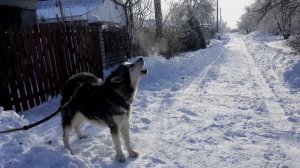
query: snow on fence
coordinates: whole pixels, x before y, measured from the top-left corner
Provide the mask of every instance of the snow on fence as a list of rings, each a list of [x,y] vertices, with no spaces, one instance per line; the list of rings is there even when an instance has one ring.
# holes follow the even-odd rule
[[[59,95],[64,84],[68,77],[73,74],[84,71],[89,71],[101,77],[103,71],[100,45],[99,26],[83,26],[68,24],[42,24],[31,26],[20,26],[14,25],[0,26],[0,106],[4,106],[5,109],[13,109],[16,111],[23,111],[47,101],[48,99]]]

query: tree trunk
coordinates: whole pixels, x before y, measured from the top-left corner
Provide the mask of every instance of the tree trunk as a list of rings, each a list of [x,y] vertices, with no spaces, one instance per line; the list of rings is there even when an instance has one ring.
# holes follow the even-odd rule
[[[157,39],[161,38],[162,36],[162,16],[161,5],[161,1],[159,0],[154,0],[155,17],[156,29],[156,33],[155,35]]]
[[[129,15],[127,16],[128,18],[128,28],[127,26],[129,38],[128,46],[128,50],[126,55],[129,56],[130,56],[132,49],[132,45],[134,38],[134,32],[133,34],[134,26],[133,10],[133,7],[132,0],[127,1],[129,2],[128,6],[129,10],[128,8]]]
[[[127,54],[125,55],[130,56],[131,50],[132,50],[133,36],[134,19],[133,18],[133,5],[132,0],[127,0],[126,2],[122,3],[117,0],[113,0],[113,2],[119,5],[123,8],[125,17],[125,22],[128,35]]]
[[[128,17],[128,21],[129,21],[128,25],[129,33],[132,40],[133,38],[133,34],[134,24],[133,11],[133,7],[132,0],[129,0],[128,9],[129,14]]]
[[[278,28],[282,35],[284,39],[288,39],[290,36],[290,28],[289,26],[288,30],[285,29],[285,25],[281,25],[281,24],[277,19],[277,24]],[[291,26],[292,25],[287,25],[290,26]]]
[[[283,35],[284,39],[289,39],[290,35],[289,33],[284,33]]]
[[[61,0],[58,0],[56,3],[56,5],[59,9],[61,16],[61,21],[64,22],[65,20],[64,10],[62,4]]]
[[[201,27],[198,21],[195,17],[191,9],[189,7],[188,15],[189,19],[187,23],[190,25],[191,29],[197,32],[199,40],[200,41],[199,48],[204,49],[207,47],[206,44],[205,38]]]

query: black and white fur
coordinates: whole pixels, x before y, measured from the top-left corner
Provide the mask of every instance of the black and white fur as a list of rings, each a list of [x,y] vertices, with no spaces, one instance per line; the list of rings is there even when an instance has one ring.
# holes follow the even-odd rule
[[[82,73],[71,76],[67,82],[63,92],[61,103],[62,107],[72,96],[72,100],[62,111],[63,142],[66,148],[73,154],[75,153],[70,146],[69,139],[70,132],[74,129],[80,138],[86,138],[80,131],[80,125],[85,121],[91,121],[99,124],[108,126],[113,140],[116,152],[116,159],[122,163],[126,160],[121,147],[121,143],[120,134],[124,141],[125,145],[130,157],[138,157],[138,153],[133,150],[130,144],[129,129],[129,119],[131,115],[131,105],[135,97],[140,79],[148,72],[144,67],[144,60],[141,58],[133,63],[122,63],[117,69],[111,73],[103,83],[101,80],[92,74],[88,73]]]

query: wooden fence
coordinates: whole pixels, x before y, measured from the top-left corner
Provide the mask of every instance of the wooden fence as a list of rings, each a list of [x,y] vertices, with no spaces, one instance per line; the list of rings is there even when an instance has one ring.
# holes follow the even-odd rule
[[[129,48],[129,40],[128,35],[126,29],[122,28],[119,28],[111,27],[107,29],[103,29],[103,36],[105,52],[105,68],[109,68],[115,65],[127,60],[127,57],[125,56],[129,56],[130,53]]]
[[[102,70],[103,72],[100,44],[100,37],[101,31],[99,26],[80,26],[60,24],[43,24],[31,26],[0,26],[0,105],[7,109],[13,109],[17,111],[23,111],[40,104],[60,94],[63,86],[68,77],[76,73],[84,71],[92,72],[102,78]]]

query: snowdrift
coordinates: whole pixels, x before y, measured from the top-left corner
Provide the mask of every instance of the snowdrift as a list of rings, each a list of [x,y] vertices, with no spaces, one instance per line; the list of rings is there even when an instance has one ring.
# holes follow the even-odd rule
[[[253,56],[263,72],[266,73],[270,72],[273,73],[275,78],[286,84],[290,87],[296,89],[300,89],[300,55],[298,55],[283,42],[287,42],[286,41],[276,36],[272,36],[265,33],[257,32],[253,32],[245,37],[244,40],[248,50]]]
[[[73,156],[65,155],[68,153],[63,148],[56,145],[50,145],[53,144],[58,144],[59,139],[55,140],[47,140],[39,134],[31,133],[31,131],[19,131],[21,132],[5,134],[0,135],[0,145],[1,149],[0,156],[0,168],[18,168],[47,167],[84,167],[82,161]],[[3,111],[3,107],[0,107],[0,130],[4,130],[23,126],[29,124],[29,121],[22,115],[20,115],[13,111]],[[48,133],[43,130],[44,134],[49,134]]]

